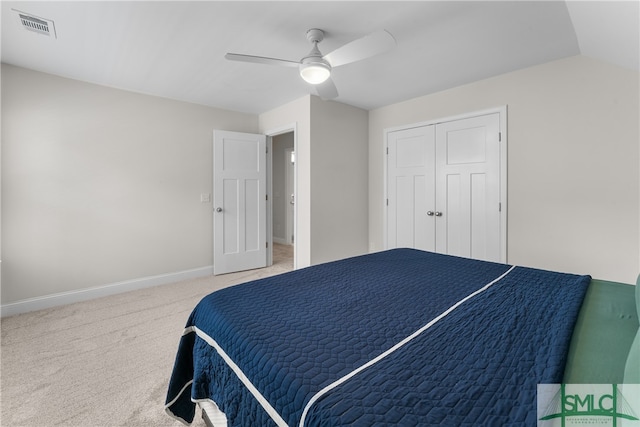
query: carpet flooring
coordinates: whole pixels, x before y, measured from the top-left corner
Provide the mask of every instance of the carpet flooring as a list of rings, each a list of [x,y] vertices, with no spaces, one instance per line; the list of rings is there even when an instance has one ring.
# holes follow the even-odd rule
[[[8,317],[1,320],[0,373],[0,425],[5,427],[58,426],[110,427],[115,426],[182,426],[164,412],[165,395],[180,336],[190,312],[201,298],[217,289],[292,270],[291,247],[274,245],[274,265],[267,268],[216,276],[211,276],[135,291],[50,309]],[[198,415],[193,425],[199,427],[206,425]]]

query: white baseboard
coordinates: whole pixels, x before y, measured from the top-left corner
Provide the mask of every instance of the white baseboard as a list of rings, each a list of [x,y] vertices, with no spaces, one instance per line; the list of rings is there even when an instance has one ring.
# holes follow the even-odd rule
[[[0,316],[4,317],[39,310],[88,300],[130,291],[177,282],[183,280],[201,277],[208,276],[213,274],[213,266],[209,266],[199,268],[153,276],[146,277],[115,283],[97,287],[66,292],[22,300],[16,302],[0,305]]]

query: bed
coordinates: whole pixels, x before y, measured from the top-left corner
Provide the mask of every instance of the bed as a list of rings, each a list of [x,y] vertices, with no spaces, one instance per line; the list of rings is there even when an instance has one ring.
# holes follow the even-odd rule
[[[589,277],[520,267],[401,248],[318,265],[220,290],[205,297],[193,310],[181,337],[166,399],[166,412],[188,425],[194,420],[197,403],[206,408],[203,416],[216,425],[243,426],[502,425],[536,425],[536,385],[569,382],[622,382],[631,347],[637,346],[638,319],[632,286],[593,280]],[[605,324],[594,334],[585,332],[599,316],[625,326],[616,329],[616,367],[602,361],[611,355],[599,355],[598,334],[609,336]]]

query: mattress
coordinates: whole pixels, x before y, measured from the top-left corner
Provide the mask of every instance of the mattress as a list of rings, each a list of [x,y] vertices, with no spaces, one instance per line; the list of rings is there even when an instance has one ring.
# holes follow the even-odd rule
[[[188,424],[194,419],[196,401],[211,401],[225,414],[230,426],[504,425],[536,425],[536,384],[562,382],[571,336],[590,278],[431,253],[412,249],[395,249],[315,266],[217,291],[203,299],[191,313],[180,342],[166,400],[167,412]]]

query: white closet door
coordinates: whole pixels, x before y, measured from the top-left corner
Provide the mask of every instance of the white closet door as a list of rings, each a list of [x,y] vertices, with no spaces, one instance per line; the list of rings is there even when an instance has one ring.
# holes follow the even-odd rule
[[[472,258],[499,262],[501,258],[500,166],[499,113],[496,113],[438,124],[436,130],[436,252]]]
[[[435,126],[424,126],[388,133],[387,180],[387,248],[410,247],[431,251],[435,251],[435,235],[434,222],[435,216],[426,213],[433,210],[435,205],[435,172],[433,167],[435,152]]]

